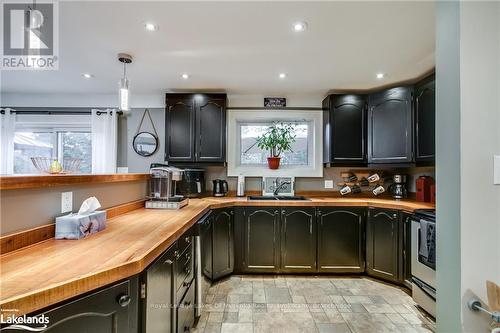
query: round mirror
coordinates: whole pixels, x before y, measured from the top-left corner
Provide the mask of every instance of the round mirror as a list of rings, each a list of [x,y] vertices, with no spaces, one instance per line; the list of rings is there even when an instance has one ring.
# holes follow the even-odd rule
[[[133,142],[133,148],[136,153],[141,156],[146,157],[153,155],[156,151],[158,147],[158,138],[153,134],[149,132],[140,132],[135,135]]]

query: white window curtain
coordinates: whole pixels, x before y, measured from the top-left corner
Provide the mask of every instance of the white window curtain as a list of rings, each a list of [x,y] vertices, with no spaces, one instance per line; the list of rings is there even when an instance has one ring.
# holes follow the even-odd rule
[[[117,157],[117,110],[113,109],[102,110],[94,109],[91,112],[92,149],[92,173],[96,174],[111,173],[116,173]]]
[[[7,108],[5,109],[1,109],[2,113],[0,117],[0,174],[13,174],[14,150],[14,146],[15,124],[16,116],[12,109]]]

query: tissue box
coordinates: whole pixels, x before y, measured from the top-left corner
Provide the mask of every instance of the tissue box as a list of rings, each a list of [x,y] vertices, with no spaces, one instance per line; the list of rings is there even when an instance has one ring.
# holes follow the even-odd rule
[[[88,214],[82,214],[74,213],[56,218],[55,239],[81,239],[91,234],[96,233],[106,228],[106,211],[95,211]]]

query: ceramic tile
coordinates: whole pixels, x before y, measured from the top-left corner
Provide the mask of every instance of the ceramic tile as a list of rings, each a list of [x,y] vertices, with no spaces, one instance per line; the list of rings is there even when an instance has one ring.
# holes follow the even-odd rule
[[[318,277],[285,275],[281,276],[265,275],[233,276],[216,283],[209,288],[202,314],[193,332],[210,332],[294,333],[325,332],[358,333],[373,332],[404,333],[435,332],[435,324],[418,310],[411,297],[401,289],[369,278],[354,278],[322,276]]]
[[[221,333],[253,333],[253,324],[251,323],[223,323],[221,327]]]

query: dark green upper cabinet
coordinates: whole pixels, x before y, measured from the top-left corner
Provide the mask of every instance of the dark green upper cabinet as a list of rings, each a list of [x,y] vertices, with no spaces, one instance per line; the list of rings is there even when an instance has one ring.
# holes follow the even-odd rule
[[[366,148],[367,142],[366,115],[367,109],[366,96],[349,94],[347,95],[334,95],[327,96],[323,101],[324,137],[324,163],[338,164],[361,165],[366,164]]]
[[[422,164],[432,164],[435,160],[435,109],[436,104],[435,85],[435,77],[433,75],[416,84],[415,89],[415,159],[417,163],[422,162]]]
[[[368,208],[368,212],[366,232],[366,244],[367,274],[394,282],[399,282],[399,250],[398,237],[399,215],[397,210],[372,208]]]
[[[226,124],[226,95],[220,96],[195,95],[195,104],[197,112],[196,123],[196,160],[202,162],[225,162]]]
[[[364,237],[365,231],[364,224],[366,211],[364,208],[342,207],[326,208],[318,208],[318,272],[346,273],[357,273],[365,271],[364,247]]]
[[[226,94],[179,94],[166,94],[165,141],[165,160],[173,162],[197,162],[224,163],[226,159],[226,102],[227,98]]]
[[[280,231],[279,227],[280,213],[277,207],[249,207],[244,209],[243,256],[243,261],[242,270],[245,272],[279,272],[280,246]]]
[[[171,161],[193,161],[195,158],[195,147],[194,143],[195,135],[195,116],[194,99],[188,95],[174,94],[176,95],[167,95],[166,104],[166,116],[165,137],[166,160]]]
[[[398,87],[376,93],[369,96],[368,121],[368,164],[374,164],[413,163],[413,134],[412,87]]]
[[[281,272],[314,272],[316,269],[316,219],[315,208],[307,207],[293,207],[281,209]]]

